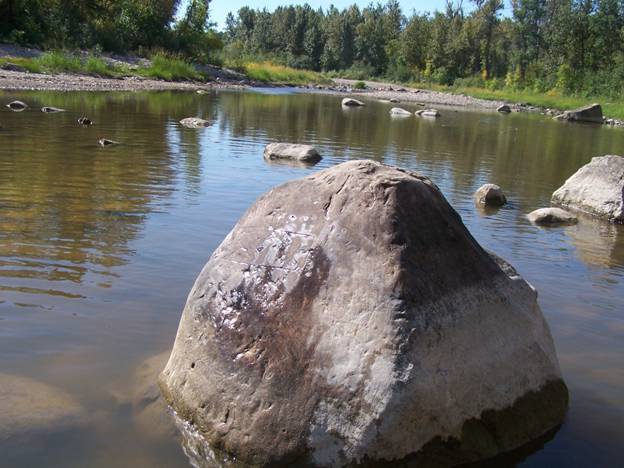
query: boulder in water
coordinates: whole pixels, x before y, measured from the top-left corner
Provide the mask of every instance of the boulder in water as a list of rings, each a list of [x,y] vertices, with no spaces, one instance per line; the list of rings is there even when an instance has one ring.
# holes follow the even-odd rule
[[[535,210],[527,215],[527,217],[532,223],[540,225],[568,225],[575,224],[579,221],[576,216],[560,208],[554,207],[547,207]]]
[[[497,112],[506,114],[511,113],[511,109],[509,105],[505,104],[502,104],[497,108]]]
[[[434,109],[426,109],[424,110],[418,110],[416,114],[422,117],[435,118],[440,117],[440,114],[438,110]]]
[[[206,120],[200,118],[194,117],[189,117],[181,120],[180,119],[180,124],[188,128],[202,128],[210,126],[210,122]]]
[[[624,223],[624,157],[616,155],[606,155],[599,157],[595,157],[587,164],[582,167],[574,174],[558,189],[553,193],[551,202],[555,205],[577,210],[603,218],[613,222]]]
[[[195,282],[183,313],[172,353],[159,381],[166,399],[183,419],[192,423],[194,434],[214,448],[235,455],[238,461],[256,466],[343,466],[360,463],[436,460],[438,466],[456,465],[514,449],[560,425],[569,402],[550,332],[536,300],[537,293],[508,263],[483,251],[436,186],[424,176],[371,161],[351,161],[277,187],[259,198],[215,251]]]
[[[350,98],[344,98],[342,101],[342,106],[351,107],[365,106],[365,103],[356,99]]]
[[[596,103],[573,110],[566,111],[561,114],[553,118],[559,120],[594,123],[603,123],[603,113],[600,104]]]
[[[98,142],[100,146],[107,147],[105,146],[110,146],[119,144],[119,142],[105,138],[101,138]]]
[[[11,110],[19,112],[25,110],[29,106],[22,101],[16,100],[7,104],[6,107],[10,108]]]
[[[93,124],[92,120],[85,116],[81,117],[77,120],[79,124],[79,125],[88,126],[92,125]]]
[[[398,107],[394,107],[390,110],[390,114],[393,116],[402,117],[409,117],[413,115],[412,113],[404,109]]]
[[[306,163],[316,163],[322,159],[316,148],[310,145],[286,143],[271,143],[266,146],[264,152],[264,158],[267,160],[289,160]]]
[[[483,185],[475,192],[474,197],[475,203],[480,205],[493,206],[502,206],[507,202],[506,197],[501,188],[501,187],[495,184],[488,183]]]

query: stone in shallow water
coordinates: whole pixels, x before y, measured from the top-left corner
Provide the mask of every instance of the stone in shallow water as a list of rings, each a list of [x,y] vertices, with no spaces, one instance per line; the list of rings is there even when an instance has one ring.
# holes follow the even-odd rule
[[[65,112],[65,109],[48,106],[45,106],[41,108],[41,111],[44,113],[52,113]]]
[[[585,212],[613,222],[624,223],[624,157],[616,155],[607,155],[592,158],[591,162],[583,166],[565,182],[563,186],[558,189],[553,193],[551,201],[553,204]]]
[[[202,128],[206,127],[210,125],[210,122],[206,120],[200,118],[194,117],[188,117],[188,118],[181,119],[180,124],[188,128]]]
[[[554,207],[548,207],[535,210],[527,215],[527,218],[533,223],[540,225],[565,225],[576,224],[578,221],[577,217],[567,211]]]
[[[561,114],[554,117],[554,119],[558,120],[573,121],[603,124],[603,116],[601,106],[598,104],[592,104],[578,109],[566,111]]]
[[[234,455],[239,462],[265,466],[293,463],[327,466],[433,459],[441,467],[480,459],[514,449],[556,427],[563,421],[568,399],[550,333],[536,300],[536,291],[508,264],[484,251],[466,229],[460,218],[433,183],[420,175],[369,161],[352,161],[275,188],[259,198],[215,251],[197,279],[186,304],[172,353],[160,380],[162,391],[182,419],[193,422],[193,429],[214,448]]]
[[[351,107],[365,106],[365,103],[361,101],[351,98],[344,98],[342,101],[342,106]]]
[[[0,441],[19,438],[26,438],[43,434],[55,433],[79,427],[86,423],[85,413],[81,405],[65,392],[51,386],[26,377],[0,373]]]
[[[497,112],[506,114],[511,113],[511,109],[509,105],[505,104],[502,104],[497,108]]]
[[[266,146],[263,154],[265,159],[270,160],[290,160],[307,163],[316,163],[322,159],[316,148],[310,145],[286,143],[271,143]]]
[[[395,107],[390,110],[390,114],[393,116],[402,117],[409,117],[413,115],[412,113],[402,108],[396,107]]]
[[[505,195],[502,190],[501,187],[495,184],[488,183],[483,185],[476,191],[474,195],[474,202],[480,205],[493,206],[501,206],[505,204],[507,200]]]
[[[6,107],[10,108],[11,110],[19,112],[25,110],[29,106],[22,101],[16,100],[7,104]]]

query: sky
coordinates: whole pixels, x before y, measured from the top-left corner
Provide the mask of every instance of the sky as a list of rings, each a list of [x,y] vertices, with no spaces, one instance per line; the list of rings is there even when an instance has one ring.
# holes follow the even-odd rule
[[[225,19],[228,12],[236,13],[238,9],[244,6],[248,6],[255,9],[260,8],[266,8],[270,11],[281,5],[301,4],[308,3],[315,9],[319,7],[327,8],[332,4],[340,10],[356,2],[361,8],[371,3],[371,0],[307,0],[266,0],[262,1],[254,0],[212,0],[210,4],[210,16],[212,21],[218,24],[217,29],[223,29],[225,23]],[[445,5],[445,0],[399,0],[404,14],[411,14],[412,10],[421,12],[428,11],[443,10]],[[182,1],[180,12],[184,12],[186,5],[186,1]],[[387,0],[379,0],[383,4]],[[466,7],[469,2],[465,1]]]

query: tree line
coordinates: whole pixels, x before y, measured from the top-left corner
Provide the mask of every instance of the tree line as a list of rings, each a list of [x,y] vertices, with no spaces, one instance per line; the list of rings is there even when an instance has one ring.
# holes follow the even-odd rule
[[[624,89],[624,0],[511,0],[510,13],[503,15],[504,0],[471,0],[469,8],[449,0],[444,10],[431,13],[413,12],[406,16],[396,0],[390,0],[385,4],[371,4],[363,9],[353,5],[341,10],[331,6],[327,9],[313,9],[308,5],[279,7],[272,12],[262,9],[241,8],[236,14],[228,14],[224,36],[227,55],[237,57],[267,57],[294,67],[331,72],[359,78],[379,76],[395,80],[483,86],[494,88],[522,88],[540,92],[556,89],[564,93],[614,95],[621,96]]]
[[[161,49],[182,54],[198,60],[206,59],[210,53],[222,45],[219,36],[213,30],[209,21],[209,0],[189,0],[185,10],[178,20],[176,15],[180,6],[180,0],[0,0],[0,41],[47,48],[86,49],[94,48],[112,52],[121,52]]]

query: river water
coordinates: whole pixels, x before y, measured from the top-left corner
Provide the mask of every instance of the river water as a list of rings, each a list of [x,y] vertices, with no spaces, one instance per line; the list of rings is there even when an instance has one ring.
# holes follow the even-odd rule
[[[352,159],[368,158],[418,171],[436,182],[480,244],[510,261],[539,292],[539,300],[554,337],[571,400],[567,420],[552,439],[505,463],[532,467],[573,466],[617,466],[624,446],[624,228],[583,218],[577,226],[544,230],[530,224],[523,215],[539,207],[548,206],[551,193],[593,156],[624,153],[624,131],[607,127],[560,123],[536,114],[502,114],[443,108],[437,121],[414,118],[395,120],[388,115],[389,104],[371,101],[366,108],[342,110],[339,97],[263,90],[251,92],[221,91],[201,96],[191,92],[101,93],[0,92],[1,104],[20,98],[32,107],[19,114],[1,106],[0,128],[0,375],[28,377],[68,393],[89,415],[79,430],[2,438],[2,392],[0,388],[0,466],[184,467],[189,465],[177,438],[150,421],[133,402],[137,370],[145,359],[171,348],[186,296],[204,263],[249,205],[262,193],[280,183]],[[314,143],[325,158],[313,168],[268,164],[262,158],[263,146],[275,140]],[[470,195],[486,181],[502,185],[511,203],[497,212],[479,213]],[[196,115],[213,121],[209,128],[193,130],[179,126],[179,119]],[[37,109],[44,105],[65,108],[68,112],[46,115]],[[102,136],[122,143],[105,149],[96,143]],[[84,114],[96,123],[82,128],[75,121]]]

